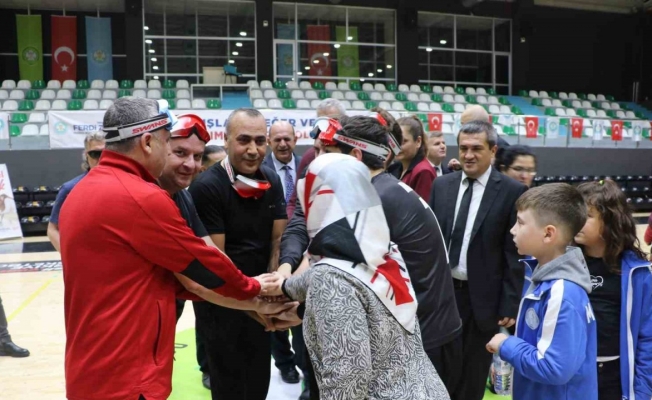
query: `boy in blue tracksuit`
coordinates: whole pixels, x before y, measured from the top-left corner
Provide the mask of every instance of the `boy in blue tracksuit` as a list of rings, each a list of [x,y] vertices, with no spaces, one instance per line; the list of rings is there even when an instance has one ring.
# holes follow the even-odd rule
[[[530,254],[539,261],[536,266],[531,259],[529,264],[534,267],[531,278],[532,282],[521,302],[516,328],[516,335],[511,337],[501,334],[496,334],[486,346],[491,353],[499,353],[500,357],[514,366],[513,391],[513,400],[598,400],[596,363],[597,351],[596,323],[588,297],[591,290],[590,275],[580,248],[566,247],[585,224],[588,209],[577,189],[567,184],[549,184],[526,191],[517,202],[517,221],[511,232],[520,254]]]

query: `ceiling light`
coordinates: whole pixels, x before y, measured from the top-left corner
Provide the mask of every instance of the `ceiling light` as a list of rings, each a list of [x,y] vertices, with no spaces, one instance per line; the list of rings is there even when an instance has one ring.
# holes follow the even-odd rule
[[[247,32],[243,31],[241,31],[240,34],[240,36],[247,36]]]
[[[360,79],[361,82],[365,82],[365,79],[363,78]]]
[[[238,43],[235,43],[236,47],[241,47],[244,45],[240,42],[236,42]]]
[[[353,37],[352,36],[348,36],[347,39],[348,41],[352,41],[353,39]]]
[[[370,77],[373,77],[375,75],[372,73],[368,73],[369,78]]]
[[[425,49],[427,50],[425,51],[429,52],[432,52],[433,49],[429,47]]]
[[[392,69],[392,65],[386,65],[387,70],[388,69]]]
[[[298,72],[297,75],[302,75],[303,73],[302,72]]]
[[[341,45],[339,43],[335,43],[337,44],[334,44],[334,48],[340,48]]]
[[[153,65],[153,69],[155,70],[158,70],[159,68],[159,67],[155,65],[154,67]]]
[[[153,57],[151,59],[152,62],[156,62],[157,60],[157,58]]]
[[[153,49],[149,49],[149,53],[155,53],[155,50]]]
[[[152,40],[148,39],[144,41],[146,42],[144,43],[148,44],[152,44]]]
[[[323,53],[324,58],[325,57],[327,57],[331,54],[327,52]]]
[[[159,76],[154,76],[153,79],[158,80],[159,78]]]
[[[382,69],[377,69],[378,74],[379,73],[382,73]]]
[[[441,41],[440,39],[440,44],[445,45],[447,44],[447,41],[442,39]]]
[[[310,70],[310,66],[305,66],[304,69],[306,70]]]
[[[230,60],[228,61],[230,64],[234,64],[236,62],[234,60]]]
[[[150,29],[149,28],[148,26],[144,26],[144,30],[146,31]]]
[[[319,60],[316,59],[314,60],[313,61],[314,64],[319,64]]]
[[[233,50],[232,55],[236,56],[240,54],[238,53],[240,52],[234,51]]]

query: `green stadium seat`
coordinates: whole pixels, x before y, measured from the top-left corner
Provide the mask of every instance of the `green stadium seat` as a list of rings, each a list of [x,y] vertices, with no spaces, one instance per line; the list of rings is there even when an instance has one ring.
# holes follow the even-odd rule
[[[394,92],[398,91],[396,84],[392,83],[390,83],[386,85],[387,92],[388,91]]]
[[[593,108],[597,108],[600,109],[602,108],[601,105],[602,102],[600,101],[594,101],[592,102],[591,103]]]
[[[283,99],[290,99],[291,97],[290,93],[288,90],[284,89],[280,90],[279,90],[277,94],[278,98]]]
[[[129,96],[131,96],[132,95],[131,90],[125,89],[120,89],[118,93],[118,98]]]
[[[556,116],[556,109],[552,107],[549,107],[545,109],[545,115],[550,116]]]
[[[508,105],[512,105],[511,104],[507,98],[505,97],[500,97],[499,100],[500,104],[510,106]]]
[[[620,105],[621,109],[626,110],[630,110],[630,109],[629,105],[623,102],[619,102],[621,103],[617,103]]]
[[[10,135],[11,137],[15,137],[20,136],[21,132],[20,126],[15,125],[11,125],[10,128]]]
[[[167,100],[168,104],[168,108],[174,110],[172,109],[176,109],[176,104],[175,100],[169,99],[171,100]]]
[[[587,114],[586,110],[582,109],[578,109],[577,111],[577,115],[584,118],[587,118]]]
[[[404,102],[407,101],[407,96],[403,93],[396,93],[395,98],[398,101]]]
[[[220,99],[209,99],[206,104],[208,109],[220,109],[222,108],[222,104]]]
[[[503,126],[502,128],[504,133],[509,136],[515,136],[516,134],[516,133],[513,127],[509,126]]]
[[[495,115],[491,116],[491,123],[494,124],[498,124],[499,122],[499,117]]]
[[[16,124],[22,123],[26,123],[28,120],[28,115],[24,113],[14,113],[11,115],[11,119],[10,122]]]
[[[432,93],[432,87],[428,85],[421,85],[420,87],[422,92],[427,93]]]
[[[278,80],[277,80],[273,83],[273,87],[276,89],[285,89],[286,87],[285,82]]]
[[[518,95],[522,97],[528,97],[528,92],[525,90],[519,90]]]
[[[514,113],[516,115],[523,115],[523,113],[521,109],[517,106],[512,106],[511,109],[512,113]]]
[[[606,111],[607,116],[611,117],[612,118],[617,118],[617,112],[614,110],[610,110]]]
[[[467,95],[466,97],[465,95],[466,102],[470,104],[477,104],[477,101],[476,96],[471,95]]]
[[[488,114],[490,112],[489,110],[489,106],[486,104],[482,104],[482,106]]]
[[[18,110],[23,111],[30,111],[34,109],[34,105],[33,101],[29,100],[24,100],[20,102]]]
[[[411,102],[407,102],[406,101],[405,106],[406,111],[412,112],[416,112],[417,110],[417,108],[415,104]]]
[[[361,91],[362,89],[360,82],[356,81],[350,83],[350,89],[354,91]]]
[[[494,95],[495,97],[496,93],[495,89],[491,88],[488,88],[486,91],[488,95]]]
[[[583,93],[579,93],[578,96],[579,99],[583,100],[587,100],[587,95]]]
[[[76,85],[77,89],[89,89],[90,87],[88,80],[79,80]]]
[[[73,91],[72,96],[73,99],[85,99],[87,95],[86,91],[84,90],[78,89]]]
[[[323,82],[319,81],[314,81],[312,87],[316,90],[324,90],[325,87]]]
[[[531,102],[532,105],[535,106],[543,106],[543,104],[542,99],[538,98],[533,98]]]
[[[81,110],[83,108],[82,103],[80,100],[71,100],[67,105],[67,109],[73,111]]]
[[[572,100],[563,100],[562,103],[563,106],[569,108],[573,108],[572,105]]]
[[[569,126],[569,119],[567,118],[561,118],[560,121],[560,125],[567,126]]]
[[[635,112],[635,116],[640,119],[644,119],[646,118],[645,115],[641,112]]]
[[[431,95],[431,97],[432,101],[436,102],[441,103],[443,102],[443,98],[442,94],[438,93],[435,93]]]
[[[162,98],[167,100],[176,98],[176,94],[174,90],[169,89],[165,89],[162,93]]]
[[[329,98],[330,98],[330,93],[326,91],[322,91],[318,93],[319,99],[323,100]]]
[[[132,80],[122,80],[120,83],[120,89],[132,89],[134,85]]]
[[[373,101],[368,101],[366,102],[365,103],[365,107],[367,110],[371,110],[373,108],[377,106],[377,103]]]
[[[543,126],[539,126],[538,131],[539,135],[545,136],[546,134],[546,129],[545,125],[541,125]]]
[[[164,80],[162,84],[162,87],[165,89],[174,89],[176,86],[175,82],[171,80]]]
[[[37,90],[35,90],[31,89],[33,90],[28,90],[26,93],[25,99],[32,100],[38,100],[40,97],[40,92]]]
[[[609,101],[613,101],[611,102],[615,101],[615,100],[614,96],[608,95],[604,97]]]
[[[453,113],[454,111],[454,106],[451,104],[445,103],[447,104],[443,104],[442,108],[444,112]]]
[[[632,127],[632,122],[630,121],[624,121],[623,126],[628,129],[631,129]]]
[[[367,101],[370,100],[369,95],[368,93],[364,92],[359,92],[357,96],[359,100],[363,101]]]
[[[455,88],[455,93],[460,94],[464,94],[466,93],[464,88],[463,88],[459,86]]]
[[[32,89],[45,89],[46,85],[45,81],[43,80],[36,80],[32,82]]]
[[[285,99],[282,104],[284,109],[296,109],[296,104],[293,99]]]
[[[426,114],[417,114],[417,116],[420,120],[425,126],[427,129],[429,122],[428,118]]]
[[[556,92],[552,91],[554,92],[549,92],[549,96],[554,99],[558,99],[559,97],[559,96],[558,92]]]

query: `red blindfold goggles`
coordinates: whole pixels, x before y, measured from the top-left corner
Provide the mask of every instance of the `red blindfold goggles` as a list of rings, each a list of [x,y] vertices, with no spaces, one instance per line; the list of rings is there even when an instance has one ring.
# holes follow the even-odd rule
[[[262,197],[267,190],[271,188],[271,184],[265,180],[259,180],[248,178],[239,174],[236,176],[227,156],[221,163],[226,170],[232,185],[232,186],[241,198],[252,198],[257,199]]]
[[[171,136],[173,138],[185,138],[189,137],[193,134],[197,135],[199,139],[205,143],[208,143],[211,139],[204,122],[199,116],[192,114],[186,114],[178,117],[178,122],[174,126]]]
[[[389,150],[384,146],[361,139],[343,135],[343,130],[341,124],[336,119],[322,118],[318,118],[312,132],[318,132],[317,138],[326,146],[334,146],[339,142],[359,149],[364,152],[375,155],[383,160],[386,160],[389,154]]]

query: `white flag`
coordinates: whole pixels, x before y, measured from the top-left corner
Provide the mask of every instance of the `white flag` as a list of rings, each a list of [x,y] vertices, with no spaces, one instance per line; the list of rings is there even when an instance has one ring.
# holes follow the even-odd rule
[[[597,120],[593,120],[593,130],[594,128],[593,140],[602,140],[603,135],[604,131],[604,120],[599,120],[595,119]]]
[[[546,123],[546,134],[547,138],[558,138],[559,136],[559,118],[555,117],[548,117]]]

